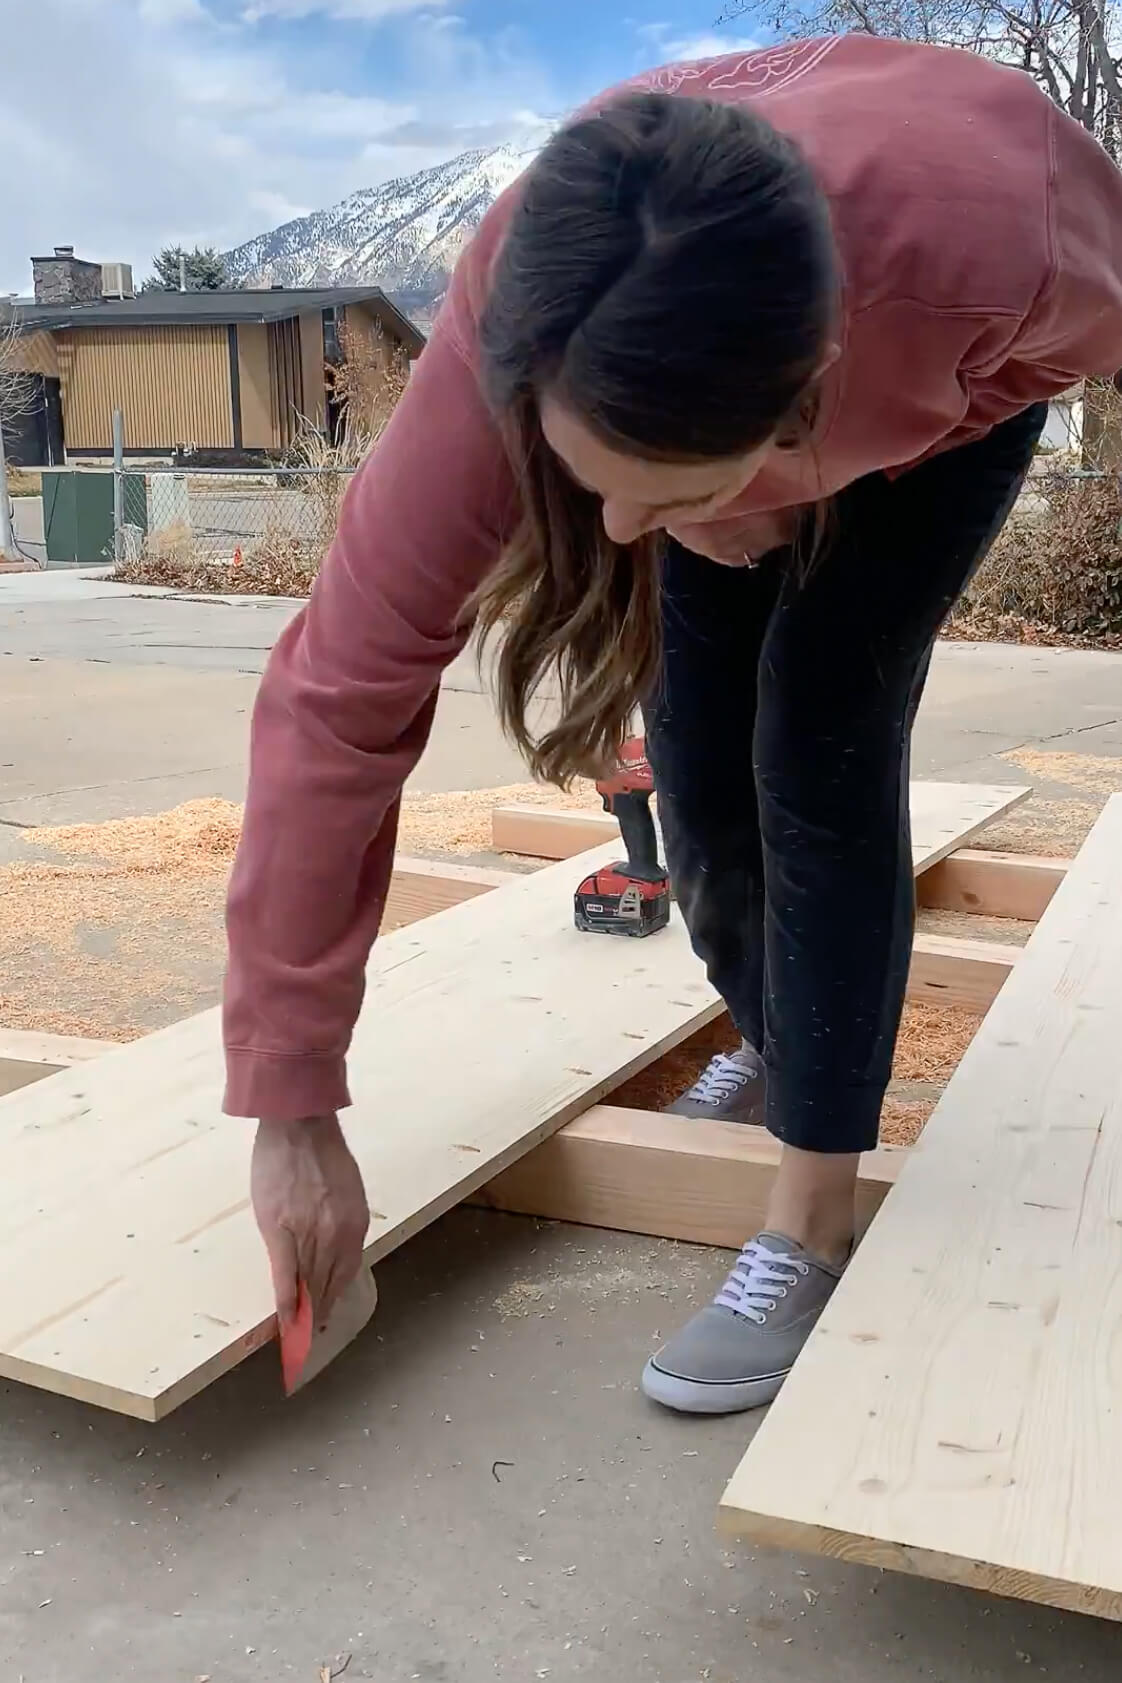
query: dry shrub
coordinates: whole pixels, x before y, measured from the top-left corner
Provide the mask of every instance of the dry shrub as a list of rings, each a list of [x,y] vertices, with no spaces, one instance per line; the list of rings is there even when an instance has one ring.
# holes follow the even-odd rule
[[[308,596],[331,536],[318,543],[270,526],[261,537],[253,540],[233,558],[212,559],[197,551],[193,543],[146,545],[137,556],[125,559],[111,575],[115,582],[142,584],[210,594],[287,596],[298,598]]]
[[[1115,645],[1122,637],[1122,491],[1117,477],[1077,477],[1046,472],[1034,475],[1022,501],[965,594],[950,629],[964,636],[987,636],[1025,641],[1081,640]]]
[[[38,470],[13,466],[9,464],[7,468],[8,488],[10,497],[39,496],[42,492],[41,474]]]
[[[1011,641],[1116,646],[1122,639],[1122,394],[1110,380],[1089,379],[1066,395],[1081,402],[1081,420],[1067,450],[1041,448],[1013,515],[965,595],[950,625],[951,634],[967,638],[988,637]]]
[[[374,322],[367,332],[357,331],[348,323],[340,328],[341,364],[331,372],[334,399],[343,414],[343,434],[351,437],[363,455],[379,438],[405,389],[409,376],[409,361],[404,348],[386,335],[380,323]]]

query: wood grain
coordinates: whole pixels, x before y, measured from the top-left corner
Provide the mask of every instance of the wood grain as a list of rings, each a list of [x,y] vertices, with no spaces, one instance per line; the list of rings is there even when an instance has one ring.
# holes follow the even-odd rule
[[[1122,1617],[1122,1429],[1122,1054],[1122,795],[1107,805],[961,1064],[792,1375],[728,1487],[722,1506],[723,1526],[754,1540],[834,1554],[1114,1618]]]
[[[766,1206],[782,1147],[762,1128],[598,1104],[480,1189],[472,1201],[498,1210],[733,1249],[764,1225]],[[884,1147],[863,1157],[858,1190],[858,1225],[863,1232],[896,1178],[908,1149]]]
[[[1023,952],[1022,948],[1009,944],[921,933],[915,935],[907,986],[907,998],[927,1004],[958,1007],[983,1014],[988,1010]]]
[[[0,1277],[20,1280],[20,1291],[0,1294],[0,1374],[152,1420],[166,1414],[274,1335],[268,1270],[246,1196],[252,1125],[221,1117],[222,1062],[217,1012],[208,1012],[0,1099]],[[349,1065],[357,1103],[344,1122],[374,1205],[366,1256],[376,1261],[723,1009],[691,953],[679,916],[652,941],[595,939],[572,927],[572,893],[579,875],[612,859],[619,844],[611,843],[581,860],[545,868],[379,940]],[[913,792],[917,860],[941,855],[1027,792],[919,784]]]
[[[272,1336],[274,1324],[268,1274],[246,1195],[252,1125],[220,1116],[222,1064],[217,1013],[208,1012],[0,1100],[0,1271],[21,1289],[0,1295],[0,1373],[146,1418],[158,1419]],[[688,946],[680,920],[651,941],[595,940],[572,927],[573,866],[565,863],[516,879],[501,891],[465,902],[379,941],[371,965],[367,999],[352,1051],[350,1072],[359,1103],[344,1119],[374,1205],[367,1254],[373,1263],[603,1094],[624,1073],[643,1066],[722,1009]],[[588,865],[607,862],[611,847],[589,857]]]
[[[609,814],[592,810],[584,812],[510,804],[495,807],[492,812],[492,845],[495,851],[556,860],[566,859],[620,835],[618,821]]]
[[[1070,859],[1002,853],[963,848],[923,873],[917,884],[918,902],[925,907],[1036,922],[1042,917],[1070,865]]]
[[[69,1066],[86,1062],[117,1046],[117,1042],[63,1035],[0,1028],[0,1058],[33,1064],[37,1063],[55,1066]]]
[[[1030,788],[928,782],[912,784],[910,801],[914,841],[922,842],[923,870],[944,858],[953,849],[962,846],[994,818],[993,800],[1001,800],[1003,813],[1011,810],[1030,795]],[[494,807],[492,818],[492,843],[496,851],[556,859],[566,858],[618,835],[618,824],[610,814],[594,811],[578,812],[513,804]]]

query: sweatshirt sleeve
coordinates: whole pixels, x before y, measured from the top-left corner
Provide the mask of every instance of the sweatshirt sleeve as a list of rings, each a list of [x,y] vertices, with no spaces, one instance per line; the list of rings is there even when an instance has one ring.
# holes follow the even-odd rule
[[[349,1105],[344,1060],[363,996],[365,965],[382,914],[391,868],[401,790],[424,748],[432,724],[441,674],[467,640],[464,605],[499,553],[514,499],[508,464],[459,332],[448,309],[419,360],[389,425],[345,496],[338,530],[307,605],[277,641],[260,687],[252,723],[249,785],[243,831],[229,890],[227,913],[229,956],[224,1001],[228,1114],[286,1121],[329,1112]]]

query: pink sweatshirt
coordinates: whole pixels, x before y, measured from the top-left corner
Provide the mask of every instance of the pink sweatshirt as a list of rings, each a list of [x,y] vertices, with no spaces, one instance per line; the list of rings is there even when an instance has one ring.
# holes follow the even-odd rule
[[[901,468],[968,439],[1085,376],[1122,369],[1122,177],[1094,141],[1047,100],[1028,77],[964,53],[851,35],[662,68],[630,84],[719,100],[757,102],[768,119],[802,146],[830,200],[844,279],[843,355],[828,380],[813,456],[784,451],[698,538],[699,551],[738,553],[771,548],[782,513],[878,469]],[[510,473],[476,375],[475,330],[489,267],[518,190],[516,185],[495,206],[458,267],[442,314],[385,435],[354,481],[311,601],[276,644],[256,702],[245,826],[231,885],[225,1020],[229,1113],[281,1121],[333,1111],[349,1104],[344,1063],[390,875],[400,792],[427,742],[443,670],[465,643],[462,607],[496,558],[514,512]]]

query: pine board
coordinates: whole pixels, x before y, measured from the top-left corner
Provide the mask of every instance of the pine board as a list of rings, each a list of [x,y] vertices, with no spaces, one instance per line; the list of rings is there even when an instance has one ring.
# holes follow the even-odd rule
[[[483,1187],[472,1201],[496,1210],[649,1235],[738,1250],[748,1235],[764,1226],[766,1208],[783,1147],[761,1127],[677,1116],[601,1104],[589,1109]],[[858,1229],[863,1233],[898,1174],[910,1148],[882,1147],[862,1157],[856,1199]]]
[[[246,1195],[252,1125],[220,1116],[222,1064],[217,1013],[209,1011],[0,1100],[0,1276],[21,1284],[0,1296],[0,1374],[148,1419],[164,1416],[273,1335],[274,1322],[267,1268]],[[572,927],[572,892],[581,875],[614,857],[619,845],[610,843],[574,863],[560,862],[379,940],[349,1064],[357,1104],[344,1120],[373,1204],[367,1259],[376,1261],[721,1010],[686,942],[680,919],[652,940],[594,939]],[[942,785],[914,790],[917,868],[944,853],[1024,797],[1027,791]]]
[[[1122,1054],[1122,796],[1114,796],[1063,881],[863,1242],[818,1329],[728,1487],[721,1509],[725,1527],[754,1540],[835,1555],[1114,1618],[1122,1617]],[[829,1398],[829,1430],[822,1430],[824,1398]]]

